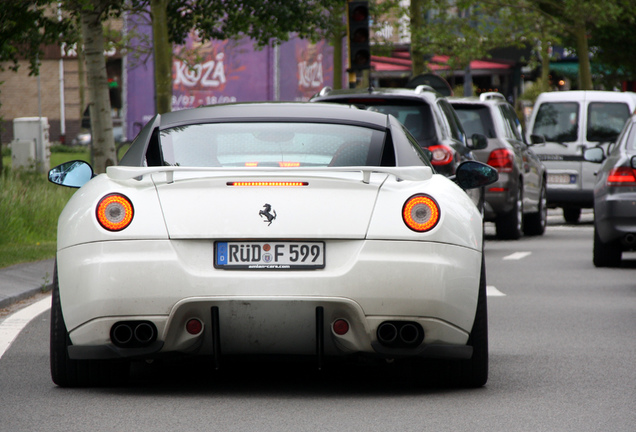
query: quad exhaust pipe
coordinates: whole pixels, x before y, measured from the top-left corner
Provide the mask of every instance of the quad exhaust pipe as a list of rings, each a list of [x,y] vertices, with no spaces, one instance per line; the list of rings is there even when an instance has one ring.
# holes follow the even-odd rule
[[[379,325],[376,333],[378,341],[384,346],[398,348],[408,348],[415,347],[421,344],[424,338],[424,333],[423,329],[419,323],[407,321],[385,321]]]
[[[112,343],[118,347],[127,348],[135,348],[148,346],[156,340],[157,332],[155,325],[151,322],[147,321],[127,321],[123,322],[117,322],[112,326],[110,334]]]

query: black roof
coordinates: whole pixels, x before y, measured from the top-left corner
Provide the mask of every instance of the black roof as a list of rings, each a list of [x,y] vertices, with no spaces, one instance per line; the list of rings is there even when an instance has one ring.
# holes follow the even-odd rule
[[[302,102],[256,102],[250,103],[222,104],[166,113],[160,116],[160,129],[186,124],[214,122],[271,121],[303,121],[333,123],[363,124],[375,128],[387,128],[387,115],[347,106],[331,104],[321,104]]]

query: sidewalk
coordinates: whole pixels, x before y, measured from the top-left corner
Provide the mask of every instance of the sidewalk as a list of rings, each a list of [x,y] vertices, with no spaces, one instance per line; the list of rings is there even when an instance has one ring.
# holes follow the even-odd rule
[[[52,259],[30,263],[19,264],[5,268],[0,269],[0,308],[5,308],[19,301],[32,296],[38,293],[50,290],[53,280],[54,259]]]

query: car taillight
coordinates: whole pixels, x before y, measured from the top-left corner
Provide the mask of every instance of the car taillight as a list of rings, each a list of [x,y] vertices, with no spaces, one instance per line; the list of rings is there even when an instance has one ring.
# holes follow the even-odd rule
[[[487,163],[489,165],[496,169],[499,172],[512,172],[513,166],[513,154],[507,149],[494,149],[490,154]]]
[[[606,182],[607,186],[636,186],[636,171],[630,167],[622,166],[620,167],[615,167],[610,170],[608,177]]]
[[[435,166],[443,165],[447,165],[453,161],[453,150],[447,146],[439,144],[440,145],[435,145],[428,147],[432,154],[432,159],[431,163]]]
[[[96,209],[96,216],[101,226],[107,230],[112,231],[119,231],[124,229],[129,226],[132,221],[134,213],[133,207],[131,202],[126,196],[119,194],[109,194],[102,198],[99,202]]]
[[[414,195],[408,199],[404,205],[402,212],[404,223],[412,230],[418,232],[424,232],[429,230],[436,226],[440,218],[440,210],[438,204],[432,197],[425,195]]]

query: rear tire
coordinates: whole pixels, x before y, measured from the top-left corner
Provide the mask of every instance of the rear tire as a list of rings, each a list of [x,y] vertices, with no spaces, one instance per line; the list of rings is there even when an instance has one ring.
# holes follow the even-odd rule
[[[516,240],[520,238],[522,234],[523,205],[521,184],[520,184],[517,193],[513,209],[506,213],[498,216],[495,221],[497,237],[501,239]]]
[[[581,214],[581,208],[568,207],[564,207],[566,208],[563,208],[563,214],[564,218],[567,223],[575,224],[579,222]]]
[[[97,386],[115,385],[123,383],[129,372],[129,361],[107,360],[78,360],[70,359],[68,355],[68,346],[72,345],[63,317],[60,299],[59,286],[56,263],[54,271],[53,281],[51,315],[50,340],[50,368],[52,380],[55,384],[61,387],[74,387]]]
[[[488,379],[488,366],[489,362],[488,345],[487,302],[486,288],[485,265],[482,258],[481,276],[475,318],[467,344],[473,348],[473,353],[470,359],[462,360],[424,359],[419,364],[423,371],[422,382],[423,386],[476,388],[484,386]]]
[[[482,257],[481,275],[475,320],[468,341],[468,345],[473,347],[473,354],[470,360],[463,360],[459,362],[458,384],[463,387],[476,388],[485,385],[488,379],[488,366],[489,362],[488,345],[487,303],[485,262]]]
[[[529,214],[524,217],[524,234],[530,236],[536,236],[544,234],[547,224],[547,194],[545,184],[541,190],[538,205],[538,212]]]
[[[593,262],[596,267],[620,267],[622,260],[622,249],[620,241],[616,240],[611,242],[603,242],[598,234],[595,223],[594,230],[593,255]]]

